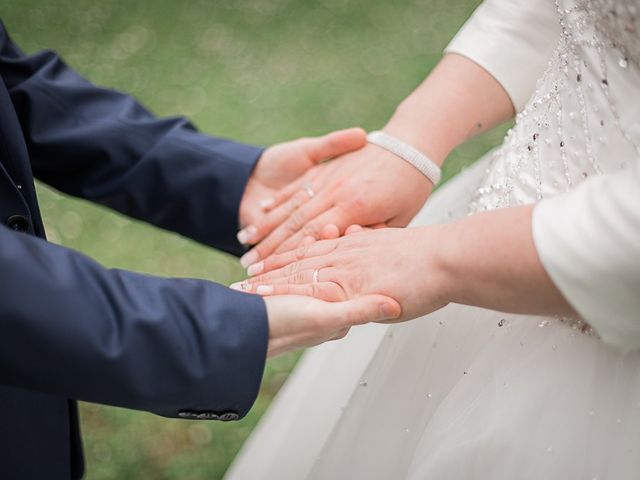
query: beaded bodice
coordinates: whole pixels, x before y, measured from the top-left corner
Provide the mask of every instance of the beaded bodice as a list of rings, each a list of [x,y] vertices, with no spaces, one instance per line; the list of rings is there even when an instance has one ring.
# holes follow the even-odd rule
[[[532,202],[569,190],[591,176],[623,170],[640,160],[640,0],[555,0],[561,30],[557,47],[543,76],[539,79],[536,90],[524,110],[517,115],[514,127],[510,129],[501,147],[494,152],[483,183],[476,192],[470,206],[470,213]]]

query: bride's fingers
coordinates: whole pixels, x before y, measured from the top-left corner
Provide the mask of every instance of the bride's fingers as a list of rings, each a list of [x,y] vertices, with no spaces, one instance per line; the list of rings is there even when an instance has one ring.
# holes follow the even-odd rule
[[[364,229],[361,225],[353,224],[355,225],[350,225],[345,231],[345,236],[346,236],[364,231]]]
[[[331,179],[333,174],[328,167],[329,163],[323,163],[312,168],[298,179],[290,183],[277,192],[273,198],[267,200],[269,211],[284,203],[296,193],[302,189],[305,184],[310,184],[314,194],[321,193],[324,187]]]
[[[337,225],[332,224],[328,224],[323,227],[321,231],[321,240],[329,240],[336,239],[340,237],[340,231]]]
[[[263,208],[267,212],[271,211],[288,201],[293,196],[302,190],[302,186],[307,183],[312,182],[317,176],[317,172],[310,170],[310,171],[290,183],[278,191],[271,199],[262,200],[268,204]]]
[[[308,245],[302,245],[296,249],[280,254],[272,255],[263,260],[250,265],[247,270],[247,274],[251,277],[274,271],[285,267],[302,269],[301,265],[303,260],[328,255],[336,249],[338,244],[334,241],[325,241],[315,242]]]
[[[378,229],[382,228],[386,228],[388,226],[384,223],[379,223],[377,224],[376,224],[365,227],[362,226],[357,224],[351,225],[345,230],[345,236],[350,235],[355,233],[359,233],[366,230]]]
[[[331,302],[347,300],[347,296],[343,289],[337,284],[333,282],[321,282],[323,283],[299,284],[283,284],[257,285],[254,290],[256,294],[264,296],[281,295],[299,295],[312,297]]]
[[[310,236],[308,236],[304,238],[301,243],[301,247],[304,247],[314,243],[317,241],[316,239]]]
[[[302,190],[305,184],[311,184],[312,192],[316,194],[321,191],[326,181],[329,174],[326,165],[321,164],[312,168],[300,177],[279,190],[273,197],[263,200],[263,207],[264,211],[268,212],[283,204],[299,191]]]
[[[350,220],[342,209],[334,207],[317,216],[309,221],[296,233],[292,235],[278,246],[275,250],[275,253],[283,253],[294,249],[298,247],[305,236],[312,236],[317,239],[321,239],[324,228],[328,225],[334,225],[338,230],[338,237],[345,227],[349,224]]]
[[[308,262],[303,269],[294,271],[292,268],[288,267],[247,279],[237,284],[233,284],[230,288],[243,291],[256,293],[257,286],[262,285],[275,285],[296,284],[300,285],[327,282],[334,282],[339,284],[340,273],[337,268],[331,267],[319,267],[312,262]]]
[[[312,237],[316,239],[320,239],[320,227],[316,228],[315,224],[308,221],[321,215],[332,207],[331,200],[323,196],[318,196],[313,198],[291,213],[287,218],[262,240],[249,252],[240,260],[243,266],[249,265],[267,257],[278,250],[278,248],[291,237],[295,237],[295,247],[299,246],[305,237]]]
[[[273,209],[254,224],[246,226],[237,235],[238,241],[243,244],[248,245],[252,245],[257,243],[261,240],[288,218],[288,216],[300,206],[310,199],[309,195],[303,190],[299,190],[296,194],[285,203]]]
[[[240,262],[245,267],[271,254],[280,243],[293,233],[290,229],[295,226],[295,222],[302,216],[314,215],[328,208],[323,200],[311,197],[302,189],[288,201],[267,214],[254,225],[249,226],[238,233],[238,238],[242,243],[255,245],[252,249],[240,258]]]

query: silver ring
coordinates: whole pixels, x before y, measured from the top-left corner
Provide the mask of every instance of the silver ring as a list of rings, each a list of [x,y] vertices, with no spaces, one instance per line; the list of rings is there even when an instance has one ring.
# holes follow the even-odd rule
[[[310,182],[305,182],[302,186],[302,188],[309,197],[310,199],[314,198],[315,194],[315,193]]]
[[[314,283],[314,284],[319,282],[319,271],[320,270],[316,269],[313,271],[312,278],[312,283]]]

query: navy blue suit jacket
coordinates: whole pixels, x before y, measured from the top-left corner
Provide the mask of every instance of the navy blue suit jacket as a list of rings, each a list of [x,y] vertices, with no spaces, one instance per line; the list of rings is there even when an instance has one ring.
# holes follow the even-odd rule
[[[199,134],[184,118],[157,119],[127,95],[94,86],[67,67],[53,51],[26,56],[12,42],[0,22],[0,344],[0,479],[65,479],[81,477],[83,466],[75,399],[147,411],[168,417],[231,420],[244,416],[255,400],[264,368],[268,336],[266,313],[263,300],[204,280],[166,279],[105,268],[83,255],[46,242],[33,181],[34,176],[62,192],[93,201],[228,252],[240,253],[236,237],[239,203],[246,183],[261,149]]]

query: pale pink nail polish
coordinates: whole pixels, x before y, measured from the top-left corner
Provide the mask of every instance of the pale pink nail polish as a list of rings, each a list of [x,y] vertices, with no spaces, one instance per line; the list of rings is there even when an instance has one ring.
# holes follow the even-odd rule
[[[245,292],[249,292],[252,290],[252,286],[249,282],[245,281],[241,281],[243,282],[238,282],[231,285],[230,286],[229,288],[239,291]]]
[[[243,244],[248,244],[253,236],[257,233],[257,227],[250,225],[238,232],[237,237],[238,241]]]
[[[270,295],[274,293],[274,288],[273,286],[265,285],[259,285],[256,290],[256,293],[260,295]]]
[[[255,263],[251,265],[247,268],[247,272],[248,276],[254,276],[259,274],[263,272],[264,268],[264,263],[262,260],[261,262]]]
[[[262,200],[259,204],[259,205],[262,209],[266,209],[270,207],[275,203],[275,199],[273,198],[269,198]]]
[[[240,262],[243,267],[246,268],[250,265],[254,264],[254,263],[258,262],[259,258],[259,253],[255,250],[251,250],[245,254],[240,258]]]

